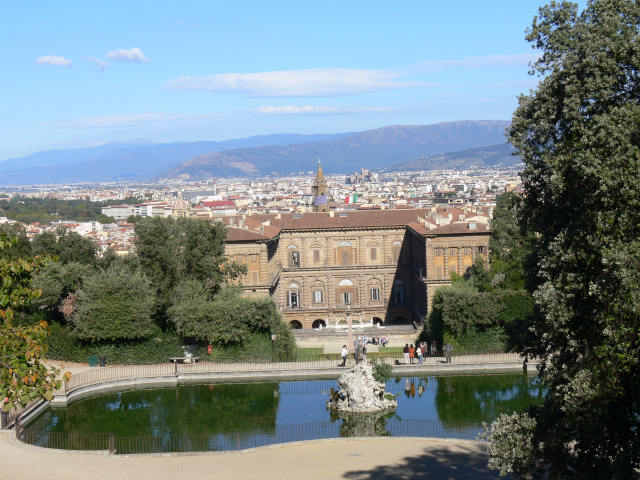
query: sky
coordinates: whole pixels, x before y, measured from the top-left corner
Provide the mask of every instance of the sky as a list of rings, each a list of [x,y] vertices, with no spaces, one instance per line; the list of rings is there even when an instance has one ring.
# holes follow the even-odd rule
[[[123,1],[4,1],[0,18],[2,76],[0,82],[0,161],[44,150],[89,147],[115,141],[146,139],[161,143],[199,140],[216,141],[275,133],[335,133],[360,131],[391,125],[422,125],[461,120],[510,120],[519,94],[536,87],[538,77],[528,75],[529,64],[537,55],[523,37],[544,0],[435,0],[247,1],[243,0]]]

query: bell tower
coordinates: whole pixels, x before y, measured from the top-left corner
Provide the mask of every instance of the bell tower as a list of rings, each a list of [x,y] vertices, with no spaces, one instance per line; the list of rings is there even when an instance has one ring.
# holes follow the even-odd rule
[[[313,212],[328,212],[329,210],[327,200],[327,187],[323,172],[321,166],[319,158],[318,160],[318,167],[317,174],[312,188],[312,192],[314,199]]]

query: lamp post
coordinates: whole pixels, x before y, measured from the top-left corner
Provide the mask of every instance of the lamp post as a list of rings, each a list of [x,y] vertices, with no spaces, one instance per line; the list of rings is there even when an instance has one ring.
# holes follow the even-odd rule
[[[272,333],[271,337],[273,345],[273,361],[275,364],[276,360],[276,354],[275,343],[277,339],[277,335],[273,334]]]
[[[353,345],[353,343],[352,320],[350,310],[350,306],[347,306],[347,317],[346,317],[348,325],[348,349],[351,350],[351,346]]]

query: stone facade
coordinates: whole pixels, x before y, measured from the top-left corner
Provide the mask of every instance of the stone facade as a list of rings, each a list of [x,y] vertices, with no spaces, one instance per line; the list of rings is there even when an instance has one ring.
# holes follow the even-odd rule
[[[429,221],[430,209],[402,209],[394,210],[340,212],[326,212],[280,215],[255,215],[234,219],[227,237],[226,254],[236,262],[246,264],[249,272],[238,280],[249,295],[271,295],[286,321],[298,328],[315,328],[342,320],[350,313],[354,322],[371,322],[393,324],[419,323],[427,313],[436,287],[450,283],[451,270],[461,275],[481,256],[486,262],[490,232],[486,225],[473,222],[462,222],[438,226]]]

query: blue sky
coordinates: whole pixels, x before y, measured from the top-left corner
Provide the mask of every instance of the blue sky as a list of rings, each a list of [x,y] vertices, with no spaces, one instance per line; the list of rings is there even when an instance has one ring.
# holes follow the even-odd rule
[[[0,93],[0,160],[53,148],[72,148],[145,138],[158,142],[232,139],[271,133],[328,133],[358,131],[390,125],[417,125],[459,120],[508,120],[517,104],[516,96],[536,86],[537,78],[528,76],[528,64],[536,55],[523,36],[544,0],[468,0],[270,1],[68,1],[3,1],[0,31],[3,71]]]

